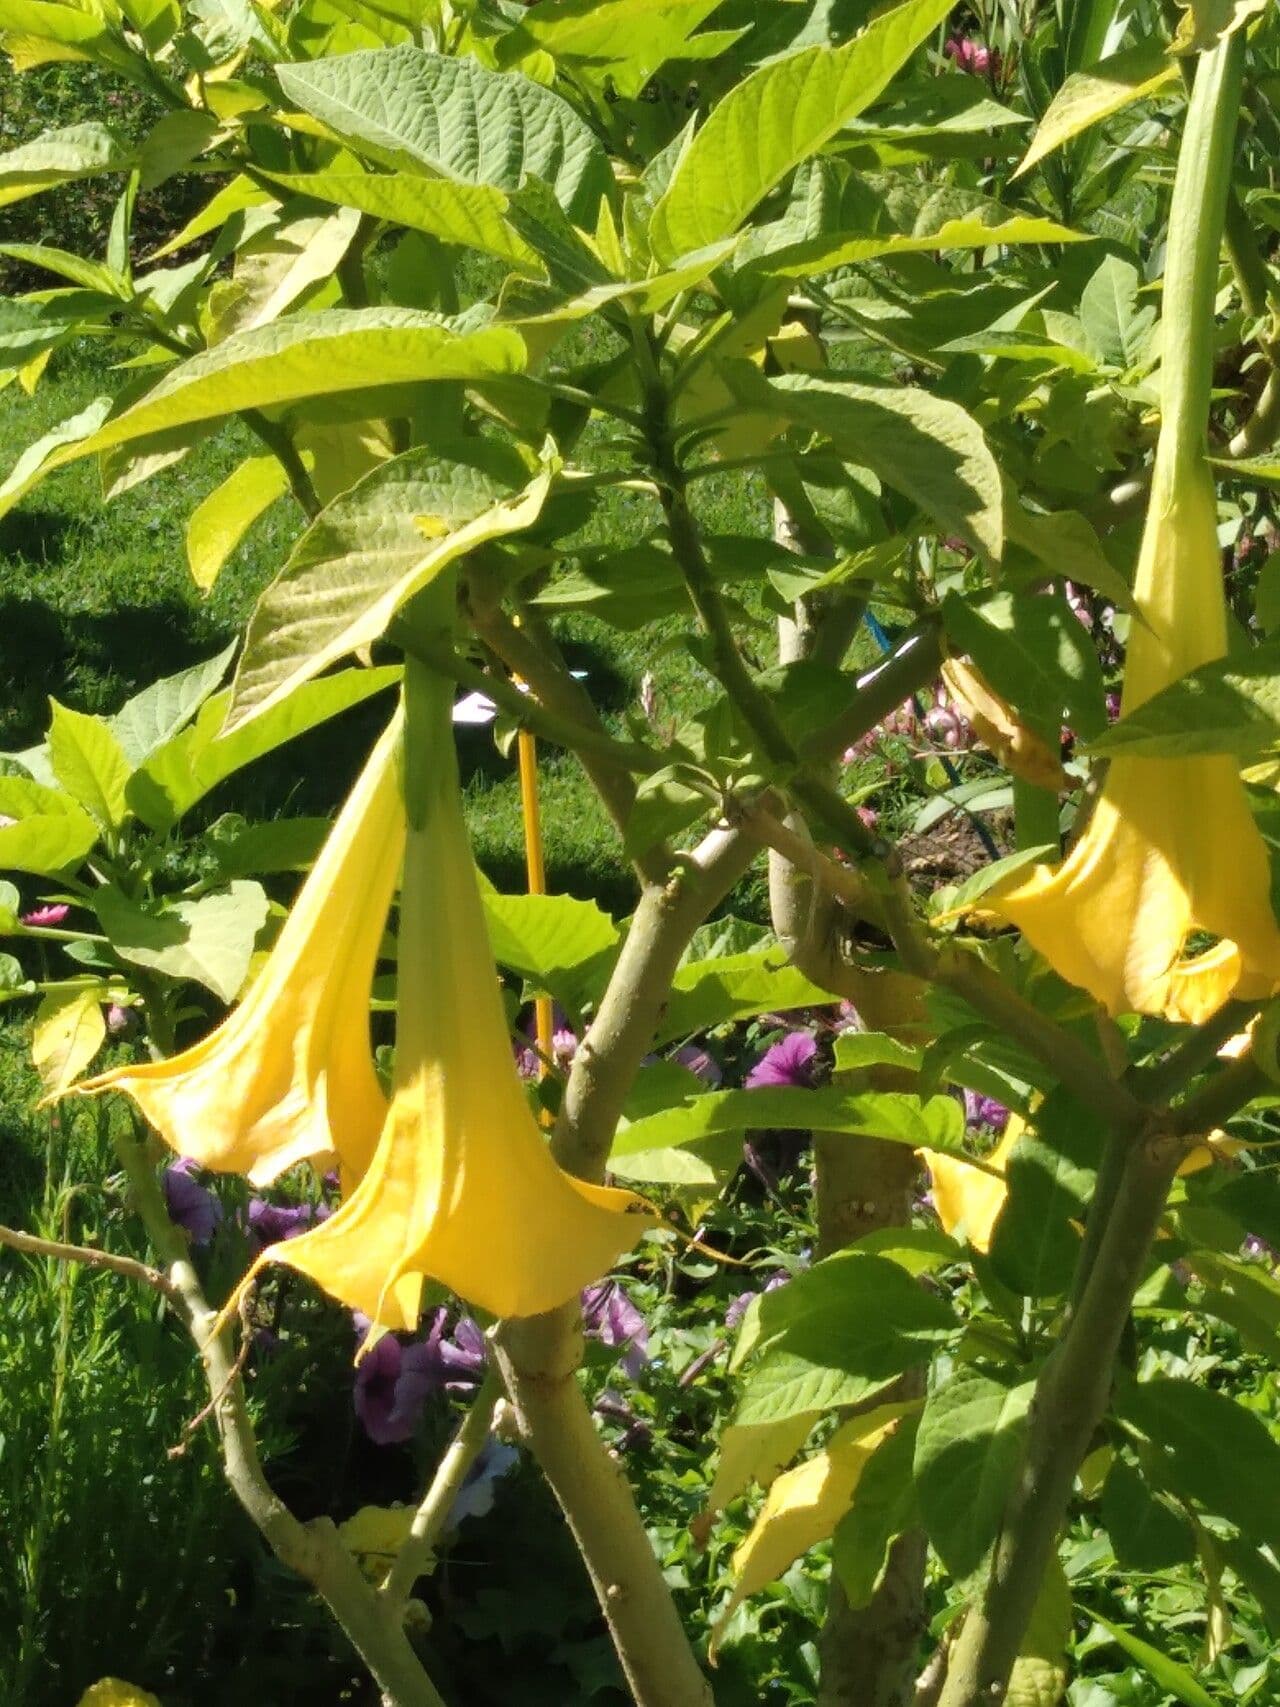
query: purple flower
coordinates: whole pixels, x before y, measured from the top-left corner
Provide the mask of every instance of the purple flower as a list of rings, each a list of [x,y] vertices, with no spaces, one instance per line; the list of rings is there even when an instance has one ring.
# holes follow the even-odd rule
[[[64,922],[70,911],[70,904],[49,904],[37,908],[21,916],[21,925],[34,928],[59,926]]]
[[[201,1246],[209,1243],[223,1219],[223,1209],[218,1199],[194,1177],[200,1166],[193,1158],[183,1158],[164,1169],[161,1181],[167,1211],[171,1221],[183,1229],[194,1245]]]
[[[378,1445],[398,1444],[412,1438],[428,1397],[439,1389],[431,1346],[420,1340],[406,1344],[393,1334],[386,1334],[363,1356],[357,1366],[353,1396],[356,1413],[367,1434]],[[364,1321],[357,1316],[357,1332],[363,1331]]]
[[[446,1334],[448,1311],[442,1306],[436,1309],[429,1322],[425,1342],[431,1353],[436,1380],[440,1390],[453,1394],[467,1394],[483,1380],[487,1366],[487,1348],[483,1333],[471,1317],[459,1316],[450,1335]]]
[[[814,1059],[817,1053],[817,1044],[812,1035],[801,1030],[790,1033],[769,1048],[751,1070],[744,1081],[745,1088],[757,1088],[781,1086],[811,1088],[814,1081]]]
[[[609,1347],[625,1349],[621,1365],[632,1380],[638,1379],[648,1360],[648,1329],[643,1315],[616,1280],[606,1279],[584,1289],[582,1296],[583,1325],[585,1333]]]
[[[776,1290],[786,1284],[790,1277],[784,1269],[772,1274],[760,1290],[747,1290],[735,1297],[726,1308],[724,1320],[726,1328],[736,1328],[741,1321],[749,1306],[757,1296]]]
[[[706,1083],[714,1087],[720,1085],[723,1080],[723,1071],[719,1064],[705,1048],[693,1043],[687,1043],[674,1052],[671,1059],[685,1067]]]
[[[104,1018],[108,1033],[114,1037],[126,1036],[132,1028],[133,1018],[131,1010],[119,1003],[111,1002],[106,1006]]]
[[[997,1099],[966,1089],[963,1094],[967,1125],[985,1127],[997,1134],[1003,1133],[1009,1119],[1009,1109]]]
[[[248,1206],[248,1225],[250,1240],[258,1249],[296,1237],[319,1221],[326,1219],[331,1212],[327,1206],[307,1203],[294,1205],[279,1205],[257,1196],[250,1198]]]
[[[551,1041],[551,1053],[556,1065],[563,1070],[571,1064],[577,1052],[579,1041],[576,1033],[568,1026],[562,1026],[554,1031]]]

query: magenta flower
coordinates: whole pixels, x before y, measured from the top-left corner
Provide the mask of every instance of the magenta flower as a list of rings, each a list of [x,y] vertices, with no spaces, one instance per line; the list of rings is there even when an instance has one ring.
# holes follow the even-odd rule
[[[21,916],[20,923],[28,928],[55,927],[61,925],[70,913],[70,904],[49,904],[37,908]]]
[[[999,75],[1000,67],[1000,54],[977,39],[955,35],[949,38],[944,46],[944,54],[962,70],[974,76]]]
[[[616,1280],[606,1279],[584,1289],[581,1297],[584,1333],[609,1347],[623,1350],[622,1367],[632,1380],[638,1379],[648,1361],[648,1329],[643,1315]]]
[[[813,1087],[817,1044],[812,1035],[803,1031],[794,1031],[785,1036],[766,1051],[744,1080],[745,1088],[786,1086],[809,1088]]]
[[[711,1087],[719,1086],[723,1080],[723,1071],[720,1065],[705,1047],[692,1043],[687,1043],[674,1052],[671,1059],[686,1068]]]
[[[163,1169],[161,1181],[166,1207],[170,1220],[184,1231],[195,1246],[203,1246],[210,1242],[223,1219],[222,1205],[215,1195],[199,1183],[195,1176],[201,1170],[192,1158],[183,1158]]]

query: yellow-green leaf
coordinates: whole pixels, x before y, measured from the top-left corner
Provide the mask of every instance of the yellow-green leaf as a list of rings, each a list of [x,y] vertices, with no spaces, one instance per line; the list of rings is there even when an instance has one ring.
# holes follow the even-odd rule
[[[0,155],[0,207],[52,187],[102,173],[127,170],[134,156],[130,145],[106,126],[94,121],[49,132]]]
[[[35,1017],[32,1048],[32,1058],[47,1096],[60,1095],[82,1075],[104,1042],[106,1030],[102,1007],[106,994],[105,986],[94,980],[72,990],[51,991],[43,997]]]
[[[74,711],[51,699],[52,718],[48,736],[48,751],[53,772],[61,786],[106,828],[118,827],[126,815],[125,790],[133,770],[117,738],[103,719]]]
[[[1177,79],[1178,72],[1161,41],[1152,39],[1113,55],[1087,70],[1076,71],[1063,82],[1044,114],[1029,147],[1014,176],[1018,176],[1089,127],[1134,102],[1153,95]]]
[[[730,1503],[754,1484],[767,1489],[791,1461],[803,1445],[813,1426],[813,1417],[804,1414],[759,1424],[728,1423],[721,1432],[717,1469],[702,1510],[692,1526],[696,1538],[704,1545],[716,1518]]]
[[[273,455],[247,459],[195,508],[187,521],[186,548],[191,575],[202,591],[209,592],[225,562],[253,522],[289,487],[283,466]]]

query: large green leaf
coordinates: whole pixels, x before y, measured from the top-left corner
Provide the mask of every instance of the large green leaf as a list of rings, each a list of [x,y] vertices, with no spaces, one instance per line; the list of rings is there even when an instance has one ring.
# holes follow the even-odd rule
[[[352,668],[305,684],[261,716],[226,737],[222,733],[232,696],[229,688],[205,701],[195,721],[159,748],[138,768],[127,789],[128,806],[150,827],[163,832],[228,776],[328,719],[399,682],[400,672],[395,666],[372,669]]]
[[[379,638],[399,608],[459,557],[491,540],[528,528],[537,518],[554,474],[548,466],[513,494],[506,480],[514,459],[479,441],[468,463],[423,448],[383,463],[329,507],[302,537],[283,570],[258,601],[234,682],[229,733],[347,654]]]
[[[991,1262],[1000,1280],[1023,1297],[1040,1298],[1065,1292],[1073,1274],[1080,1247],[1076,1228],[1084,1222],[1093,1192],[1104,1133],[1092,1113],[1064,1087],[1057,1088],[1036,1109],[1033,1127],[1016,1142],[1006,1165],[1008,1193],[996,1223],[990,1249]]]
[[[596,207],[612,184],[606,154],[587,125],[560,96],[520,75],[491,72],[470,57],[446,57],[404,44],[390,49],[364,51],[276,68],[285,95],[357,150],[384,165],[514,192],[531,175],[549,183],[568,213],[593,229]]]
[[[490,253],[531,277],[542,277],[547,269],[535,250],[515,232],[505,218],[512,199],[498,187],[423,176],[414,172],[370,173],[332,169],[310,174],[269,174],[271,181],[290,192],[339,205],[357,208],[373,217],[430,234],[443,241]]]
[[[133,159],[132,145],[107,126],[93,121],[49,132],[0,155],[0,207],[52,187],[107,172],[128,171]],[[74,17],[88,15],[71,13],[71,8],[59,8]]]
[[[245,982],[256,937],[267,917],[268,901],[262,886],[252,881],[234,881],[223,891],[195,899],[143,905],[129,899],[113,886],[102,887],[95,896],[95,910],[114,951],[130,962],[173,978],[191,979],[207,987],[224,1002],[231,1003]]]
[[[774,379],[767,387],[778,408],[792,419],[826,435],[842,458],[870,469],[886,483],[912,500],[947,534],[959,534],[994,563],[1000,562],[1004,538],[1002,478],[979,425],[960,405],[917,389],[866,384],[829,375],[794,373]]]
[[[978,1371],[964,1371],[955,1375],[929,1396],[919,1425],[915,1454],[915,1479],[921,1513],[932,1542],[947,1568],[960,1577],[975,1569],[995,1536],[1022,1458],[1028,1409],[1035,1389],[1031,1382],[1012,1388]]]
[[[1280,742],[1280,640],[1272,638],[1253,651],[1206,664],[1162,690],[1091,739],[1091,750],[1103,755],[1148,758],[1172,758],[1195,754],[1229,753],[1244,757],[1267,751]]]
[[[982,249],[995,246],[1089,241],[1090,234],[1071,230],[1048,218],[1011,213],[995,224],[978,214],[948,220],[932,231],[862,234],[855,232],[835,232],[752,257],[758,269],[776,276],[803,278],[836,268],[894,255]]]
[[[1164,1487],[1236,1525],[1251,1540],[1280,1547],[1280,1449],[1260,1417],[1227,1395],[1179,1378],[1157,1377],[1141,1382],[1125,1381],[1118,1391],[1116,1408],[1120,1418],[1147,1438],[1154,1448],[1149,1469]]]
[[[750,1358],[753,1365],[734,1418],[735,1423],[756,1424],[862,1402],[909,1369],[924,1363],[952,1336],[958,1323],[944,1300],[924,1290],[907,1271],[888,1259],[851,1250],[823,1260],[781,1289],[760,1296],[747,1311],[732,1362],[737,1369]]]
[[[625,1158],[650,1150],[687,1144],[725,1133],[774,1128],[847,1133],[899,1142],[914,1148],[959,1149],[964,1133],[964,1115],[958,1100],[944,1096],[925,1098],[902,1092],[851,1092],[835,1088],[761,1087],[757,1089],[706,1092],[632,1123],[618,1132],[609,1162],[615,1172],[626,1173]]]
[[[174,367],[136,403],[103,422],[95,431],[49,450],[36,469],[27,469],[25,456],[0,487],[0,515],[6,512],[42,475],[71,460],[118,445],[248,409],[272,408],[306,398],[398,383],[480,378],[517,372],[524,364],[526,347],[516,331],[502,326],[460,333],[432,315],[408,309],[379,307],[302,313],[233,336]]]
[[[832,996],[787,963],[783,949],[777,946],[696,962],[678,970],[654,1042],[662,1044],[732,1020],[765,1013],[830,1003]]]
[[[833,1537],[832,1566],[853,1609],[865,1607],[877,1588],[892,1544],[898,1536],[917,1526],[919,1521],[913,1476],[913,1459],[918,1418],[908,1416],[876,1450],[859,1479],[851,1507],[838,1526]]]
[[[655,254],[664,261],[705,247],[734,232],[766,193],[800,163],[821,150],[883,91],[893,76],[951,10],[949,0],[907,0],[868,25],[853,41],[839,47],[814,46],[760,67],[722,99],[681,156],[651,219],[650,237]]]
[[[597,996],[622,936],[614,919],[593,903],[565,895],[502,894],[486,889],[483,899],[490,944],[497,962],[560,1001],[572,1014],[579,1015],[585,1003]]]

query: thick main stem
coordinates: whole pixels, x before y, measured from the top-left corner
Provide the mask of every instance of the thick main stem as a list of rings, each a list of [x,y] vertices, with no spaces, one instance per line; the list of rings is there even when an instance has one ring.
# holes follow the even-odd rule
[[[1068,1507],[1075,1475],[1108,1404],[1116,1354],[1174,1173],[1186,1147],[1182,1139],[1163,1137],[1138,1141],[1131,1148],[1088,1279],[1068,1329],[1040,1376],[1030,1410],[1027,1450],[996,1548],[982,1601],[970,1611],[951,1658],[939,1707],[986,1707],[1001,1700],[1027,1628]]]

